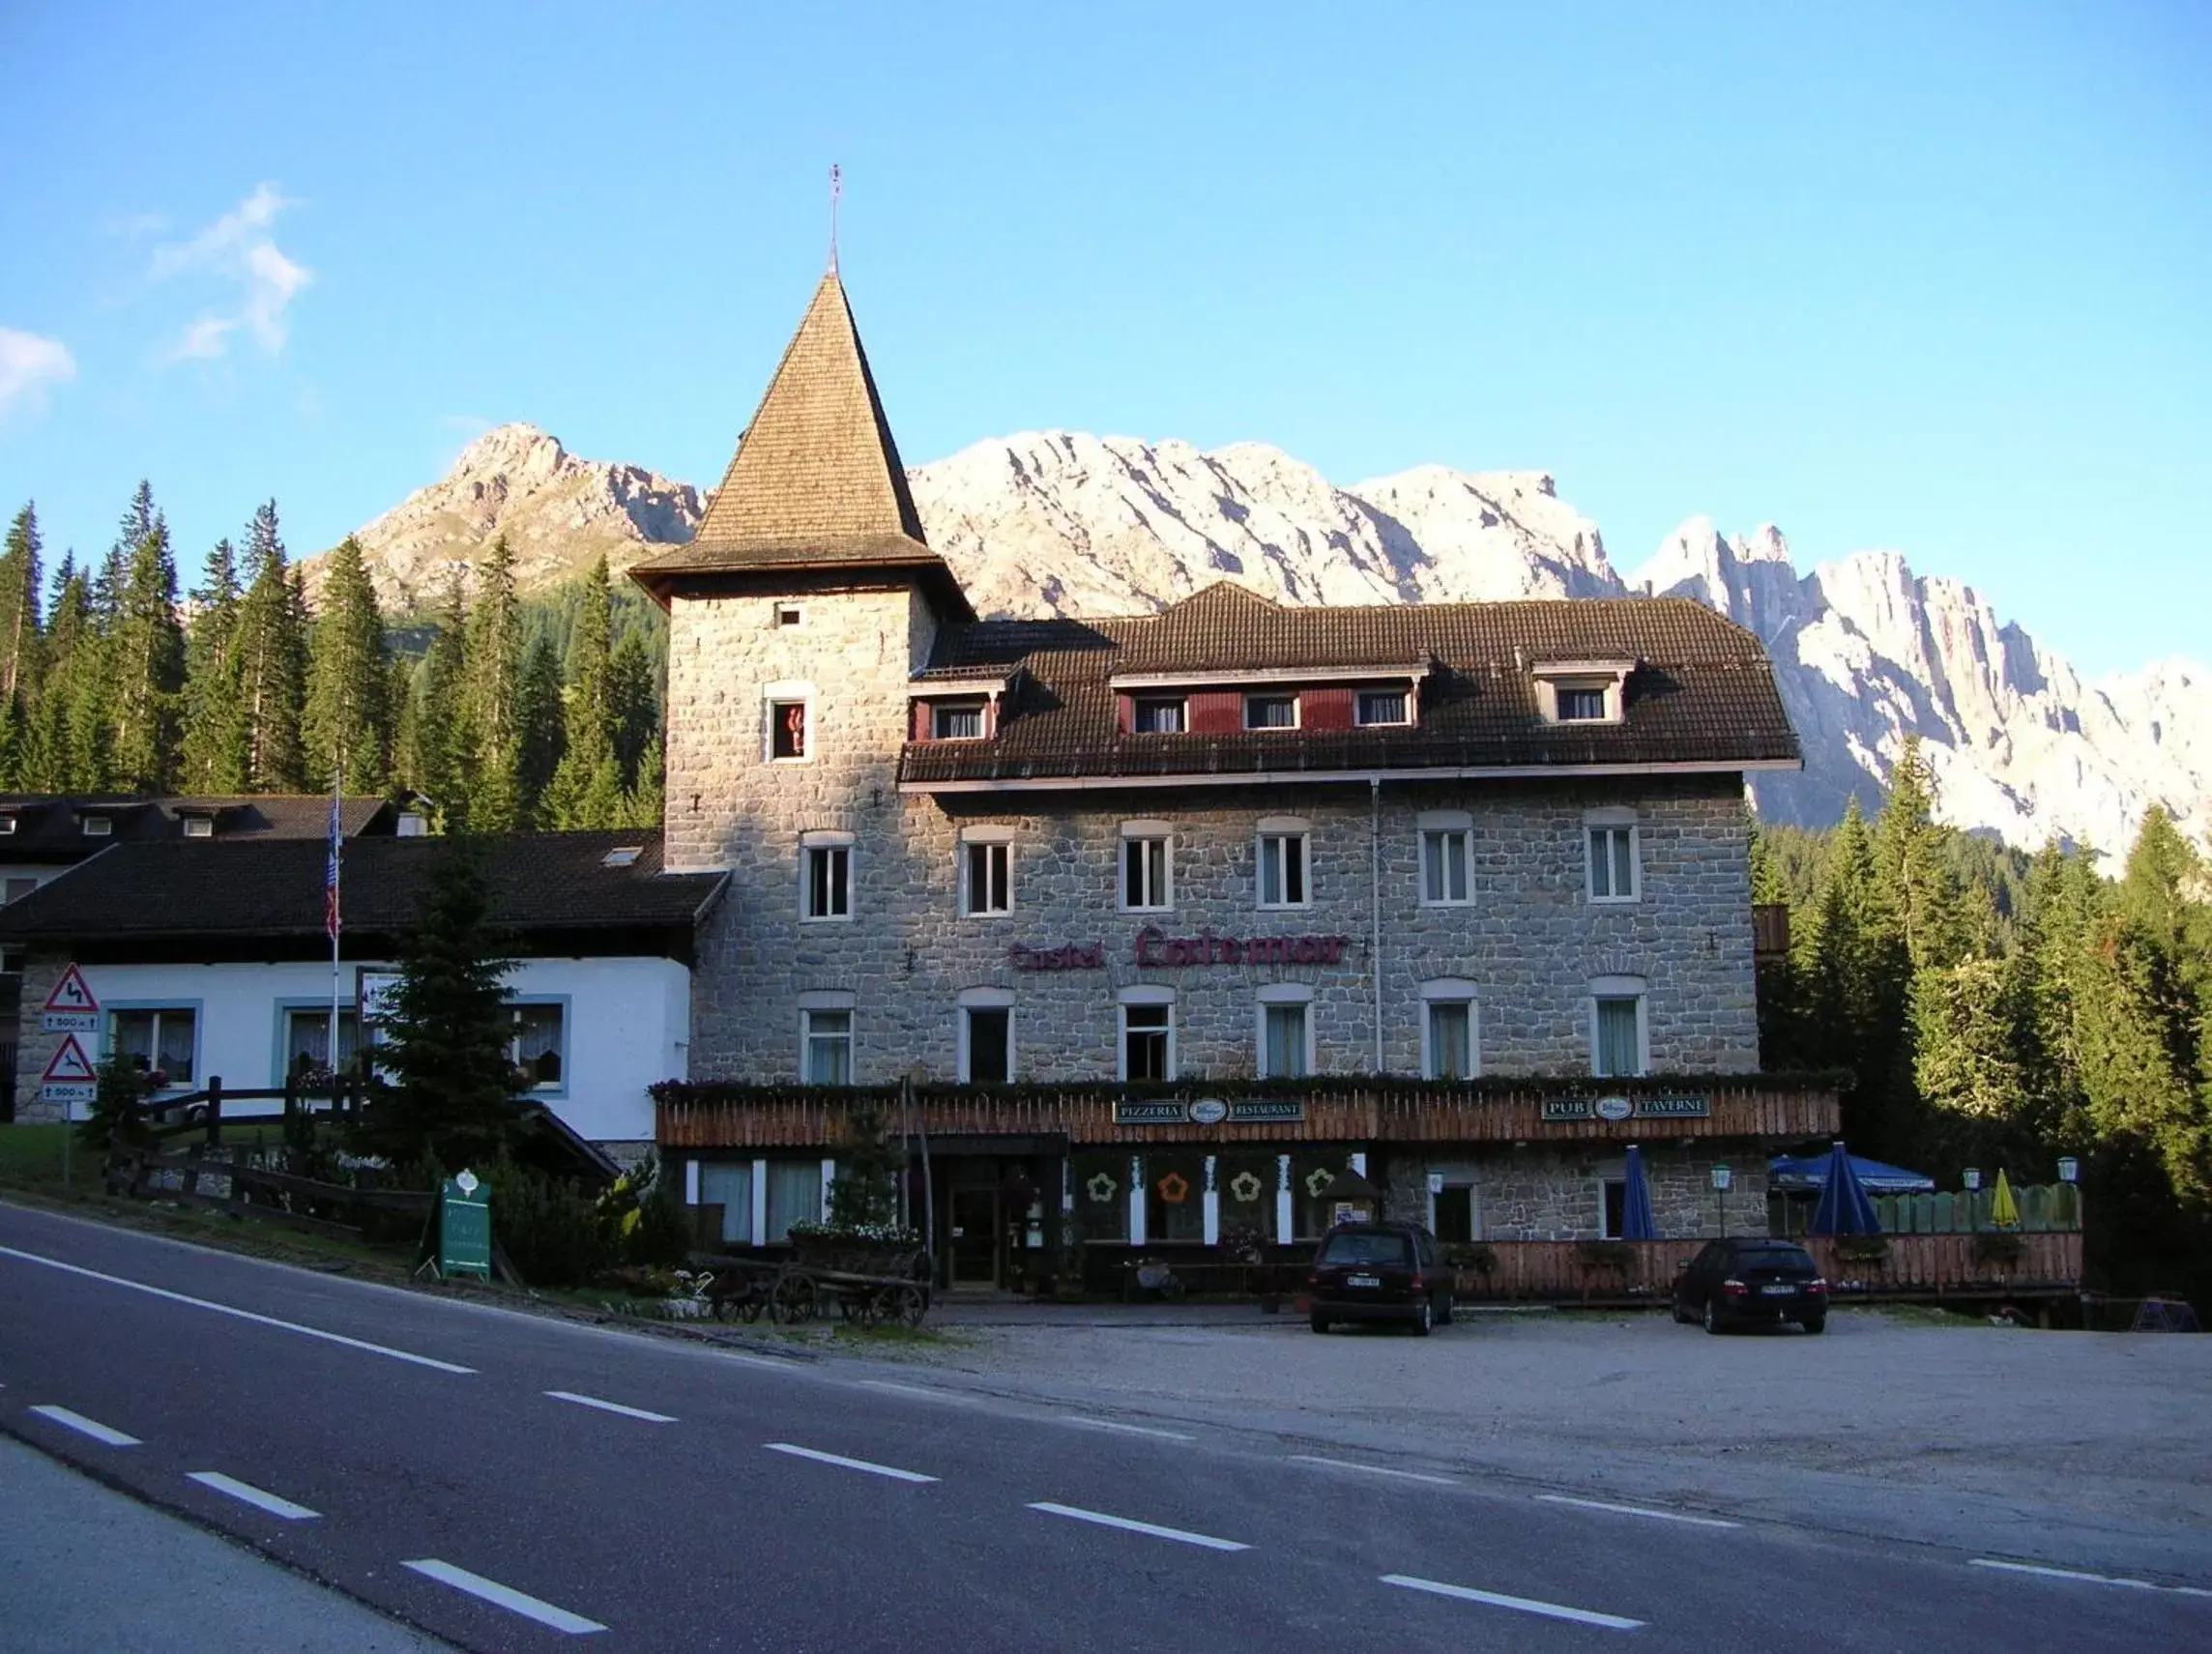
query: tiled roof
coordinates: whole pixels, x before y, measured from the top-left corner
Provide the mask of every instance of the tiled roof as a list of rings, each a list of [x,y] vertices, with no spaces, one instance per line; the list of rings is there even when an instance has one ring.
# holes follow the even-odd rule
[[[910,742],[902,756],[901,780],[910,783],[1421,769],[1547,768],[1679,763],[1713,765],[1795,762],[1800,755],[1762,646],[1754,635],[1690,599],[1638,598],[1340,607],[1283,606],[1224,581],[1152,616],[1099,621],[983,622],[945,627],[923,679],[954,681],[985,669],[1015,678],[992,740]],[[1159,735],[1121,733],[1112,677],[1355,666],[1399,667],[1426,659],[1432,667],[1420,689],[1420,722],[1412,727]],[[1540,715],[1532,667],[1547,661],[1633,659],[1621,724],[1555,724]]]
[[[649,586],[661,585],[669,575],[826,566],[944,566],[928,546],[841,282],[833,271],[826,275],[691,541],[637,564],[632,574]]]
[[[298,937],[324,931],[326,849],[319,840],[264,839],[119,843],[0,911],[0,940],[69,939]],[[480,840],[493,926],[510,932],[687,927],[719,887],[722,874],[662,875],[660,834],[628,830],[503,835]],[[432,837],[367,837],[347,844],[342,864],[342,915],[348,932],[393,934],[415,927],[435,868],[451,850],[453,841]],[[632,846],[640,852],[628,866],[607,866],[608,852]]]
[[[0,859],[61,860],[79,858],[118,843],[183,839],[187,816],[212,815],[214,839],[280,838],[323,839],[328,832],[329,795],[183,796],[0,794],[0,814],[15,816],[15,831],[0,834]],[[381,798],[365,797],[341,799],[340,829],[349,838],[393,830],[393,811]],[[87,837],[81,827],[84,814],[108,816],[112,831],[104,837]]]

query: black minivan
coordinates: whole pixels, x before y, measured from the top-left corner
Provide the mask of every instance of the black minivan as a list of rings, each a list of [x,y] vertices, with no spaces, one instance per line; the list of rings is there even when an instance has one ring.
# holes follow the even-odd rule
[[[1434,1235],[1416,1225],[1385,1223],[1355,1223],[1334,1226],[1321,1241],[1307,1281],[1313,1331],[1325,1334],[1336,1321],[1395,1321],[1411,1325],[1416,1334],[1426,1336],[1435,1324],[1448,1324],[1452,1318],[1452,1270],[1441,1261]]]
[[[1761,1237],[1735,1237],[1710,1241],[1679,1271],[1674,1292],[1673,1313],[1676,1322],[1700,1321],[1709,1333],[1718,1333],[1750,1321],[1797,1321],[1808,1334],[1823,1331],[1829,1303],[1826,1284],[1809,1252],[1795,1242]]]

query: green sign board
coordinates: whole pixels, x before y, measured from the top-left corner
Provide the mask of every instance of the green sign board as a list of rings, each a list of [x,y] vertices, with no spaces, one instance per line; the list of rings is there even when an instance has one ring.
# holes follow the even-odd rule
[[[492,1272],[492,1235],[488,1190],[466,1170],[441,1186],[435,1217],[435,1269],[441,1277],[470,1274],[488,1280]]]

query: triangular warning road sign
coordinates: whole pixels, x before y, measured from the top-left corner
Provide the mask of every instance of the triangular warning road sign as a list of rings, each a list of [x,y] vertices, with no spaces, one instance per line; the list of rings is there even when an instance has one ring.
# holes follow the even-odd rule
[[[73,1033],[66,1036],[44,1071],[44,1081],[53,1083],[91,1083],[97,1081],[97,1074]]]
[[[45,1011],[94,1013],[98,1011],[98,1003],[76,966],[73,963],[67,967],[44,1004]]]

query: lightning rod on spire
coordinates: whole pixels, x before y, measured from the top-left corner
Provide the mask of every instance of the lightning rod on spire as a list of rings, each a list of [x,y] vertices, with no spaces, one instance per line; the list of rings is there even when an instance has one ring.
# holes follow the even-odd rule
[[[841,171],[838,164],[832,163],[830,172],[830,224],[829,268],[833,275],[838,269],[837,244],[839,200],[841,195]]]

